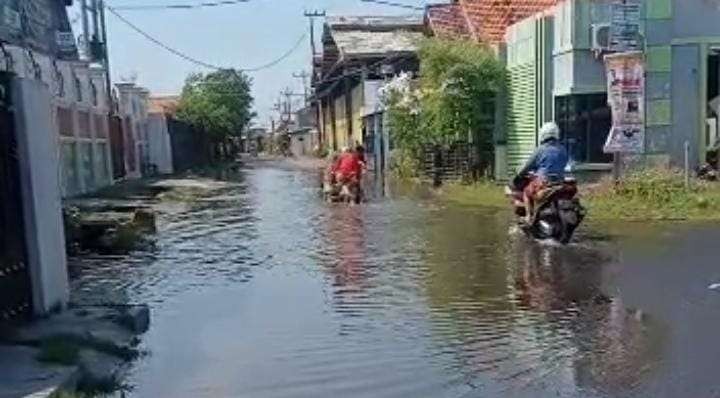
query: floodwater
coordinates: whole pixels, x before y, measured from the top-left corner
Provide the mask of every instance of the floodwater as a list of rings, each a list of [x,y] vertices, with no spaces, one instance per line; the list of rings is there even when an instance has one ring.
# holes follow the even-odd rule
[[[720,280],[718,254],[719,226],[622,225],[602,231],[584,228],[578,242],[567,247],[537,244],[514,232],[506,212],[444,206],[418,193],[403,192],[353,208],[323,204],[316,193],[317,176],[304,171],[260,166],[243,170],[229,179],[230,185],[181,212],[161,217],[156,251],[111,261],[88,261],[73,273],[76,298],[151,304],[154,322],[142,342],[148,354],[134,365],[128,381],[131,397],[379,397],[720,397],[720,343],[720,292],[708,288]]]

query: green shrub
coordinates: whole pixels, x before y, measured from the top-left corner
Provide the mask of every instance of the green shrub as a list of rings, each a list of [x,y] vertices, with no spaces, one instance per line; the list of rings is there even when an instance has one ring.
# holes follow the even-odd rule
[[[496,95],[502,90],[505,83],[505,70],[490,47],[468,40],[447,40],[436,38],[428,38],[421,43],[419,52],[420,64],[420,78],[414,81],[407,75],[401,75],[383,87],[382,98],[387,107],[388,122],[395,146],[404,151],[403,155],[420,161],[423,146],[429,144],[447,144],[454,141],[468,139],[470,134],[475,142],[484,147],[493,147],[493,125]]]

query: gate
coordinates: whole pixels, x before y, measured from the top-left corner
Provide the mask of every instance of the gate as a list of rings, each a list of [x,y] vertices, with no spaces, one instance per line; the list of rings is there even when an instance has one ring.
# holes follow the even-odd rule
[[[11,96],[10,83],[13,75],[6,73],[0,73],[0,323],[11,319],[15,319],[26,316],[30,313],[32,300],[30,280],[27,264],[25,235],[19,171],[19,161],[17,153],[17,144],[13,113],[11,111]]]
[[[110,116],[109,123],[111,154],[113,173],[113,179],[121,179],[126,175],[125,164],[124,137],[121,118],[113,115],[114,116]]]

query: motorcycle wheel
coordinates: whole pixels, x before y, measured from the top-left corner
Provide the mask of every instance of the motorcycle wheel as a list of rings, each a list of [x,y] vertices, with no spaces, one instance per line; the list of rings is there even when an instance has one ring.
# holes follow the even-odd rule
[[[545,240],[551,239],[563,243],[562,241],[564,238],[562,222],[556,217],[543,217],[536,220],[532,228],[532,234],[536,239]]]

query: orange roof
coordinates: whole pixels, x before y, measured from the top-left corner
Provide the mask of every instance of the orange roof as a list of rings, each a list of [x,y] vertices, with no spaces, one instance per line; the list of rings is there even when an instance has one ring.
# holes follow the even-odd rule
[[[169,95],[165,96],[154,96],[149,99],[149,113],[174,114],[177,110],[180,99],[180,95]]]
[[[451,3],[449,4],[434,4],[428,6],[426,15],[429,27],[435,35],[439,37],[460,38],[472,38],[473,36],[469,26],[468,21],[459,3]]]
[[[563,0],[455,0],[451,3],[439,6],[429,6],[428,11],[428,19],[433,30],[436,34],[462,37],[466,35],[465,31],[469,31],[470,35],[475,38],[490,43],[498,43],[503,41],[505,33],[508,27],[532,15],[546,10]],[[441,28],[433,28],[433,20],[440,20],[437,16],[441,12],[445,14],[453,13],[452,22],[447,24],[435,24]],[[455,27],[454,23],[459,23],[460,19],[457,15],[461,13],[467,23],[466,28],[460,27]],[[444,11],[433,11],[437,7]],[[459,10],[454,9],[459,6]]]

